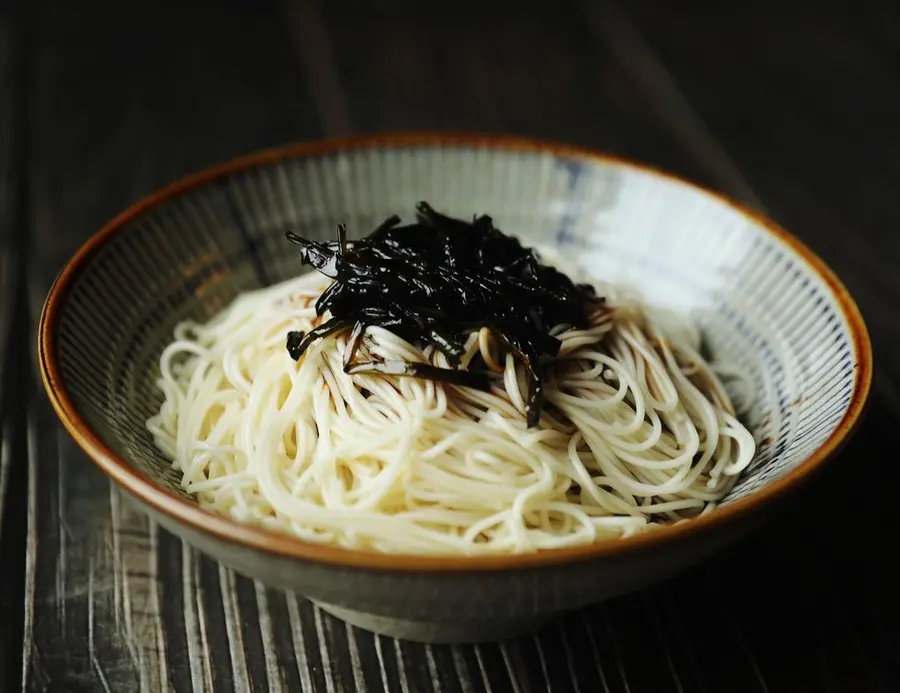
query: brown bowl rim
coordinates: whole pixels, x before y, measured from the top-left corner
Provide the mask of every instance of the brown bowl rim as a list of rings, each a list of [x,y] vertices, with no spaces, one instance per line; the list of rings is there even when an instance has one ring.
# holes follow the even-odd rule
[[[41,379],[56,413],[75,442],[111,479],[150,508],[176,522],[216,539],[282,557],[357,569],[405,572],[463,572],[508,570],[549,566],[614,556],[639,550],[651,550],[667,542],[687,540],[751,517],[798,488],[842,446],[858,424],[871,388],[873,361],[870,338],[859,308],[835,273],[800,240],[767,217],[721,194],[657,167],[580,146],[518,136],[459,132],[401,132],[351,136],[293,143],[256,152],[192,173],[137,201],[91,236],[80,248],[57,277],[44,304],[38,327],[37,352]],[[392,149],[408,147],[484,148],[504,151],[542,153],[623,167],[667,178],[726,204],[758,224],[797,253],[827,284],[848,324],[857,360],[852,400],[835,431],[794,470],[760,490],[704,516],[623,539],[596,542],[575,547],[520,554],[475,556],[390,554],[370,550],[348,549],[307,542],[297,537],[246,524],[208,511],[164,488],[128,464],[100,440],[77,411],[63,383],[54,345],[58,317],[68,290],[96,253],[133,219],[169,199],[220,178],[245,170],[285,160],[365,149]]]

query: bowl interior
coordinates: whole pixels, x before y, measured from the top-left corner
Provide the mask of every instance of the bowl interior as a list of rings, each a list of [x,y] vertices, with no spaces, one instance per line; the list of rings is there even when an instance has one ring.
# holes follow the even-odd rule
[[[61,385],[92,432],[126,462],[180,495],[179,477],[157,451],[143,425],[162,401],[155,385],[158,359],[179,320],[209,318],[242,291],[286,279],[302,271],[298,254],[282,235],[289,228],[308,238],[332,238],[336,223],[347,222],[351,236],[365,234],[393,212],[410,219],[415,201],[424,200],[455,216],[489,213],[500,228],[532,244],[552,245],[596,278],[634,285],[649,302],[688,313],[698,323],[710,353],[744,367],[753,377],[756,399],[746,420],[760,446],[755,461],[725,502],[742,498],[794,470],[833,433],[847,412],[855,392],[858,355],[847,319],[829,285],[795,249],[756,221],[712,195],[663,175],[609,159],[503,146],[386,143],[257,163],[184,190],[124,220],[119,232],[108,235],[75,277],[59,308],[55,341]]]

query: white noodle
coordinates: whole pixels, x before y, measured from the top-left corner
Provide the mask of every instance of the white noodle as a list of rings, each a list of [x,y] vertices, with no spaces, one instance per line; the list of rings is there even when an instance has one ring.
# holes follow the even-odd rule
[[[470,335],[464,365],[478,353],[497,374],[489,393],[412,378],[368,373],[345,375],[342,366],[347,334],[317,341],[297,363],[288,354],[284,343],[288,330],[307,331],[320,322],[312,305],[330,281],[315,273],[242,295],[207,324],[182,323],[160,359],[162,407],[146,424],[157,445],[182,474],[182,484],[203,506],[245,522],[256,523],[313,541],[388,552],[477,554],[544,550],[616,538],[711,511],[729,491],[756,451],[752,435],[739,421],[717,374],[699,355],[699,334],[694,326],[669,314],[660,317],[613,287],[602,287],[613,309],[596,312],[587,330],[560,326],[553,331],[564,345],[545,376],[546,407],[537,428],[527,429],[524,414],[528,386],[525,371],[485,330]],[[432,348],[421,350],[385,330],[369,328],[361,352],[388,361],[425,360],[446,368],[446,357]],[[740,403],[747,407],[751,390],[746,377],[731,366],[716,366],[718,372],[742,383]]]

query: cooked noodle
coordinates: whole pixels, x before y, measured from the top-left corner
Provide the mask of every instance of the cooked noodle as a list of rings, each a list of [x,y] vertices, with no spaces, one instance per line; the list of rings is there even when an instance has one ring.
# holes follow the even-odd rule
[[[755,453],[753,436],[739,421],[718,376],[699,354],[699,334],[691,325],[668,314],[657,317],[635,299],[616,297],[610,287],[600,287],[609,307],[594,312],[587,330],[559,324],[552,333],[562,341],[561,353],[546,371],[546,406],[537,428],[526,428],[524,409],[529,384],[523,369],[485,329],[470,335],[463,365],[477,357],[497,374],[490,393],[421,379],[370,373],[348,375],[342,370],[346,333],[317,341],[297,363],[285,351],[285,334],[291,330],[306,332],[321,322],[312,305],[330,280],[314,273],[243,295],[206,324],[182,323],[161,356],[159,385],[165,398],[159,413],[146,423],[157,445],[183,475],[182,484],[206,508],[242,521],[282,530],[311,541],[390,552],[479,554],[544,550],[616,538],[711,511],[730,490]],[[361,351],[384,361],[426,361],[449,368],[445,356],[431,347],[421,350],[382,328],[368,329]]]

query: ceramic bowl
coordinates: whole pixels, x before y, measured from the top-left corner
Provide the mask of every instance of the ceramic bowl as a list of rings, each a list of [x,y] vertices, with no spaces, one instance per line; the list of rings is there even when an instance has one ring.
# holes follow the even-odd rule
[[[869,390],[872,369],[870,343],[857,307],[833,273],[803,244],[770,221],[704,189],[648,167],[576,148],[505,137],[439,134],[405,134],[299,144],[257,154],[188,177],[136,204],[90,238],[59,276],[45,304],[39,328],[39,361],[46,389],[64,426],[92,460],[163,527],[239,573],[301,594],[350,624],[395,637],[434,642],[487,641],[524,632],[559,614],[653,583],[705,558],[757,525],[835,452],[856,424]],[[301,271],[297,253],[286,250],[283,234],[288,227],[309,238],[331,238],[338,221],[366,232],[392,213],[411,215],[414,202],[423,199],[456,216],[490,213],[499,227],[533,244],[551,244],[595,277],[636,285],[648,301],[687,313],[697,322],[712,353],[743,365],[756,383],[756,401],[746,422],[756,437],[759,455],[723,504],[707,516],[622,540],[548,552],[496,557],[430,557],[382,554],[317,545],[206,512],[181,490],[178,476],[153,445],[143,423],[158,408],[157,360],[179,320],[205,320],[243,291],[288,278]]]

